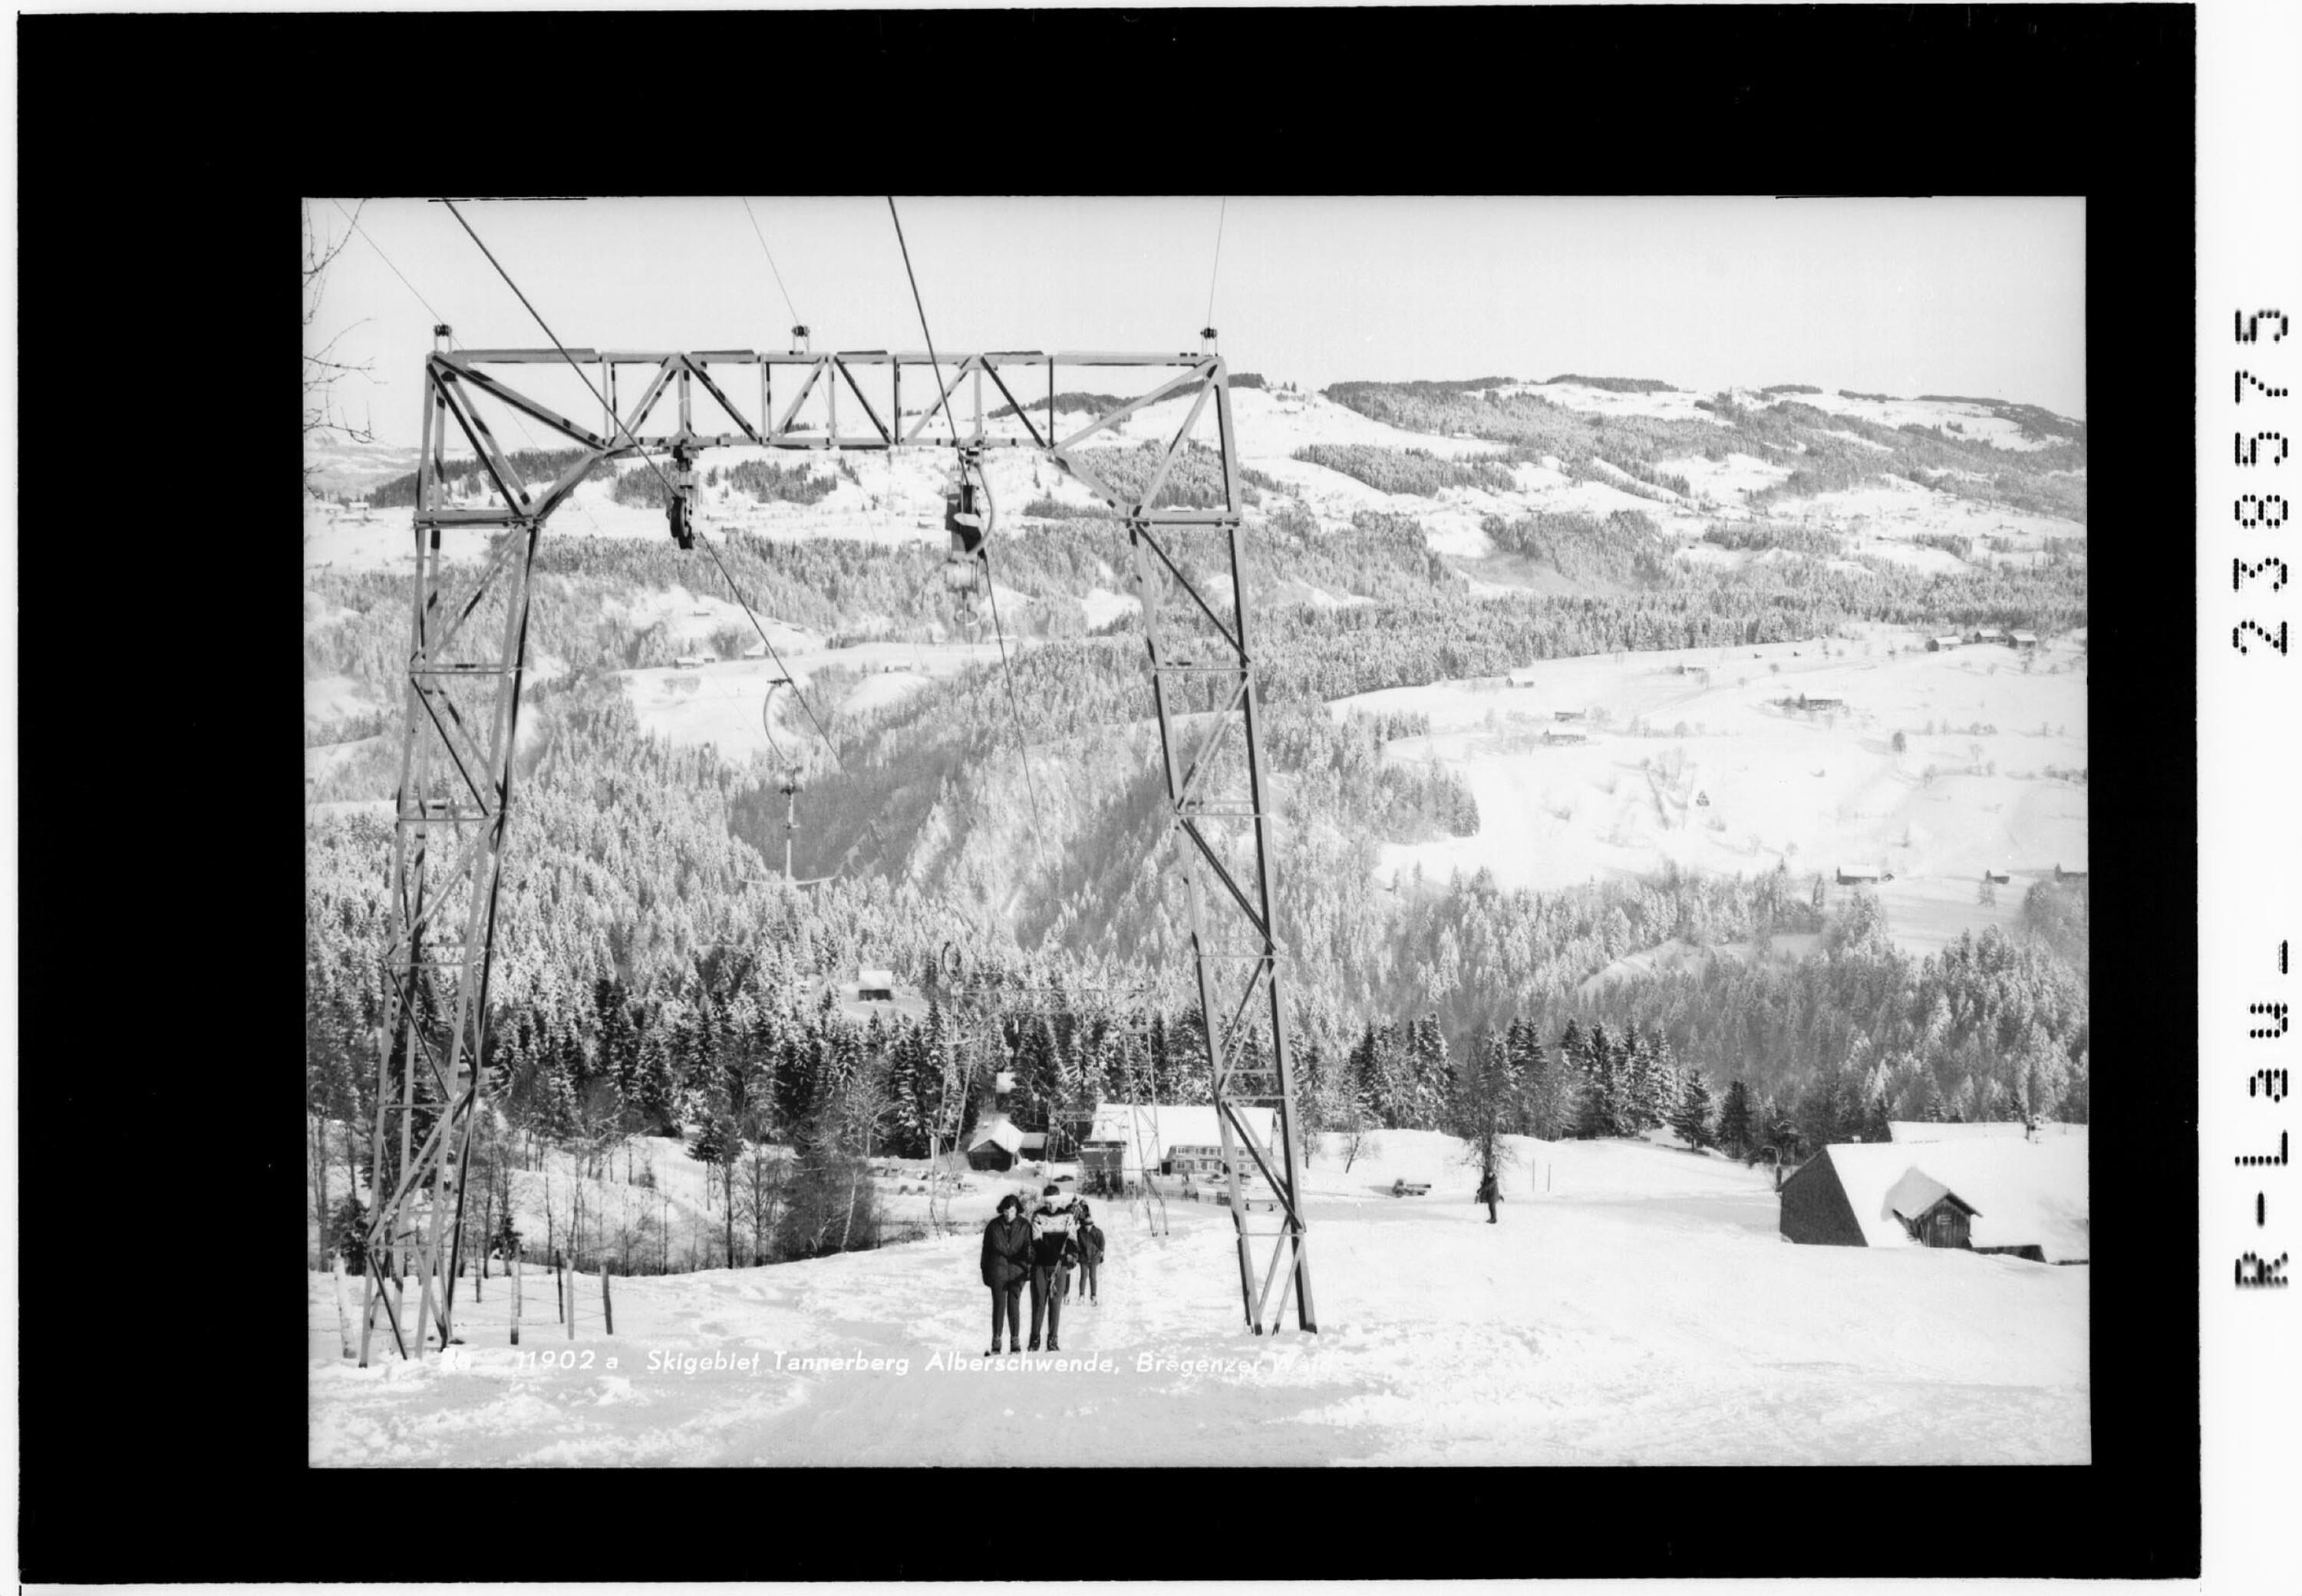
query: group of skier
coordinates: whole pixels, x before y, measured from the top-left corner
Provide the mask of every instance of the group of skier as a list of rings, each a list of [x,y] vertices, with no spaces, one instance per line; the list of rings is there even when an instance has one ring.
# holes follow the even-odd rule
[[[1012,1194],[1002,1197],[996,1215],[985,1228],[981,1256],[981,1277],[992,1294],[993,1336],[988,1356],[998,1356],[1004,1322],[1007,1353],[1019,1352],[1021,1293],[1027,1281],[1031,1289],[1029,1351],[1040,1350],[1044,1322],[1046,1351],[1058,1352],[1061,1306],[1071,1291],[1074,1268],[1080,1272],[1082,1300],[1097,1302],[1097,1267],[1105,1255],[1105,1233],[1094,1223],[1089,1207],[1050,1184],[1043,1188],[1041,1205],[1025,1219],[1022,1199]]]

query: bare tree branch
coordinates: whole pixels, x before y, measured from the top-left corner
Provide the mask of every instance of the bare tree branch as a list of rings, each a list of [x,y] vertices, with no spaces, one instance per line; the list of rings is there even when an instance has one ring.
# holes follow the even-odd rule
[[[339,412],[334,388],[346,375],[371,374],[372,362],[349,363],[326,358],[346,334],[363,321],[340,331],[315,352],[307,351],[303,357],[303,435],[308,443],[316,435],[324,441],[339,438],[354,442],[374,442],[372,426],[350,424]],[[309,201],[303,205],[301,274],[303,325],[310,329],[320,311],[328,269],[350,241],[351,231],[335,238],[315,231]],[[303,469],[307,479],[314,468],[308,462]],[[355,227],[359,212],[351,213]]]

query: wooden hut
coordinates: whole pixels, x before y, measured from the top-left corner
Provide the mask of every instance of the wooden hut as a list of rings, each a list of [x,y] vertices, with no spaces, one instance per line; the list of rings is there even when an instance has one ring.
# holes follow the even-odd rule
[[[1885,1205],[1915,1241],[1928,1247],[1971,1247],[1970,1221],[1979,1211],[1937,1179],[1914,1165],[1887,1191]]]

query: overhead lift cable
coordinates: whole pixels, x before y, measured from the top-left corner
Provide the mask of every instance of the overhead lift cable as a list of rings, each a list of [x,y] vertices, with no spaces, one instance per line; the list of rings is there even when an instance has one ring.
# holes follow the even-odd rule
[[[781,277],[747,197],[738,196],[766,256],[779,290],[786,300],[793,323],[797,323],[801,321]]]
[[[1045,848],[1039,823],[1040,805],[1028,757],[1028,752],[996,605],[996,581],[991,575],[987,542],[983,552],[987,594],[1019,757],[1032,805],[1032,830],[1035,848],[1044,863]],[[931,365],[938,389],[943,388],[939,365],[893,195],[886,197]],[[949,410],[947,389],[940,396],[945,420],[956,444],[959,434]],[[1051,437],[1054,418],[1051,410],[1049,421]]]
[[[576,363],[527,298],[449,199],[442,198],[445,205],[539,325],[551,343],[634,449],[662,483],[668,494],[676,497],[676,490],[668,475],[646,452],[620,416],[606,400],[580,364]],[[779,673],[791,676],[772,642],[717,552],[707,541],[702,544],[748,618]],[[794,682],[793,692],[831,756],[836,768],[844,774],[838,752]]]
[[[1218,231],[1216,238],[1213,267],[1211,271],[1210,286],[1205,325],[1211,326],[1214,325],[1213,315],[1217,274],[1219,274],[1221,246],[1224,219],[1227,215],[1227,195],[1222,200],[1219,212]]]
[[[344,215],[353,230],[369,245],[392,273],[431,315],[435,324],[443,324],[446,321],[391,259],[367,231],[361,226],[357,214],[344,209],[340,201],[331,200],[332,204]]]

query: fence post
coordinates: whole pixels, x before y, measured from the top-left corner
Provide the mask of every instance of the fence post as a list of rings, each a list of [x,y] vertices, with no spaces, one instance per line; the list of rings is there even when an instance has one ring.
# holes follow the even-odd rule
[[[557,1312],[563,1323],[567,1319],[567,1306],[561,1252],[555,1247],[552,1252],[551,1263],[554,1277]]]
[[[600,1271],[602,1296],[603,1313],[606,1334],[612,1336],[614,1332],[609,1268],[607,1262],[603,1259]]]
[[[332,1272],[333,1293],[343,1356],[349,1357],[355,1356],[350,1333],[342,1257],[340,1253],[334,1256]]]
[[[576,1307],[575,1285],[576,1277],[571,1257],[563,1254],[561,1275],[564,1307],[564,1319],[567,1325],[567,1340],[576,1340]]]
[[[510,1344],[516,1348],[519,1343],[522,1299],[520,1262],[516,1249],[513,1256],[507,1263],[510,1279],[511,1302],[510,1323]]]

